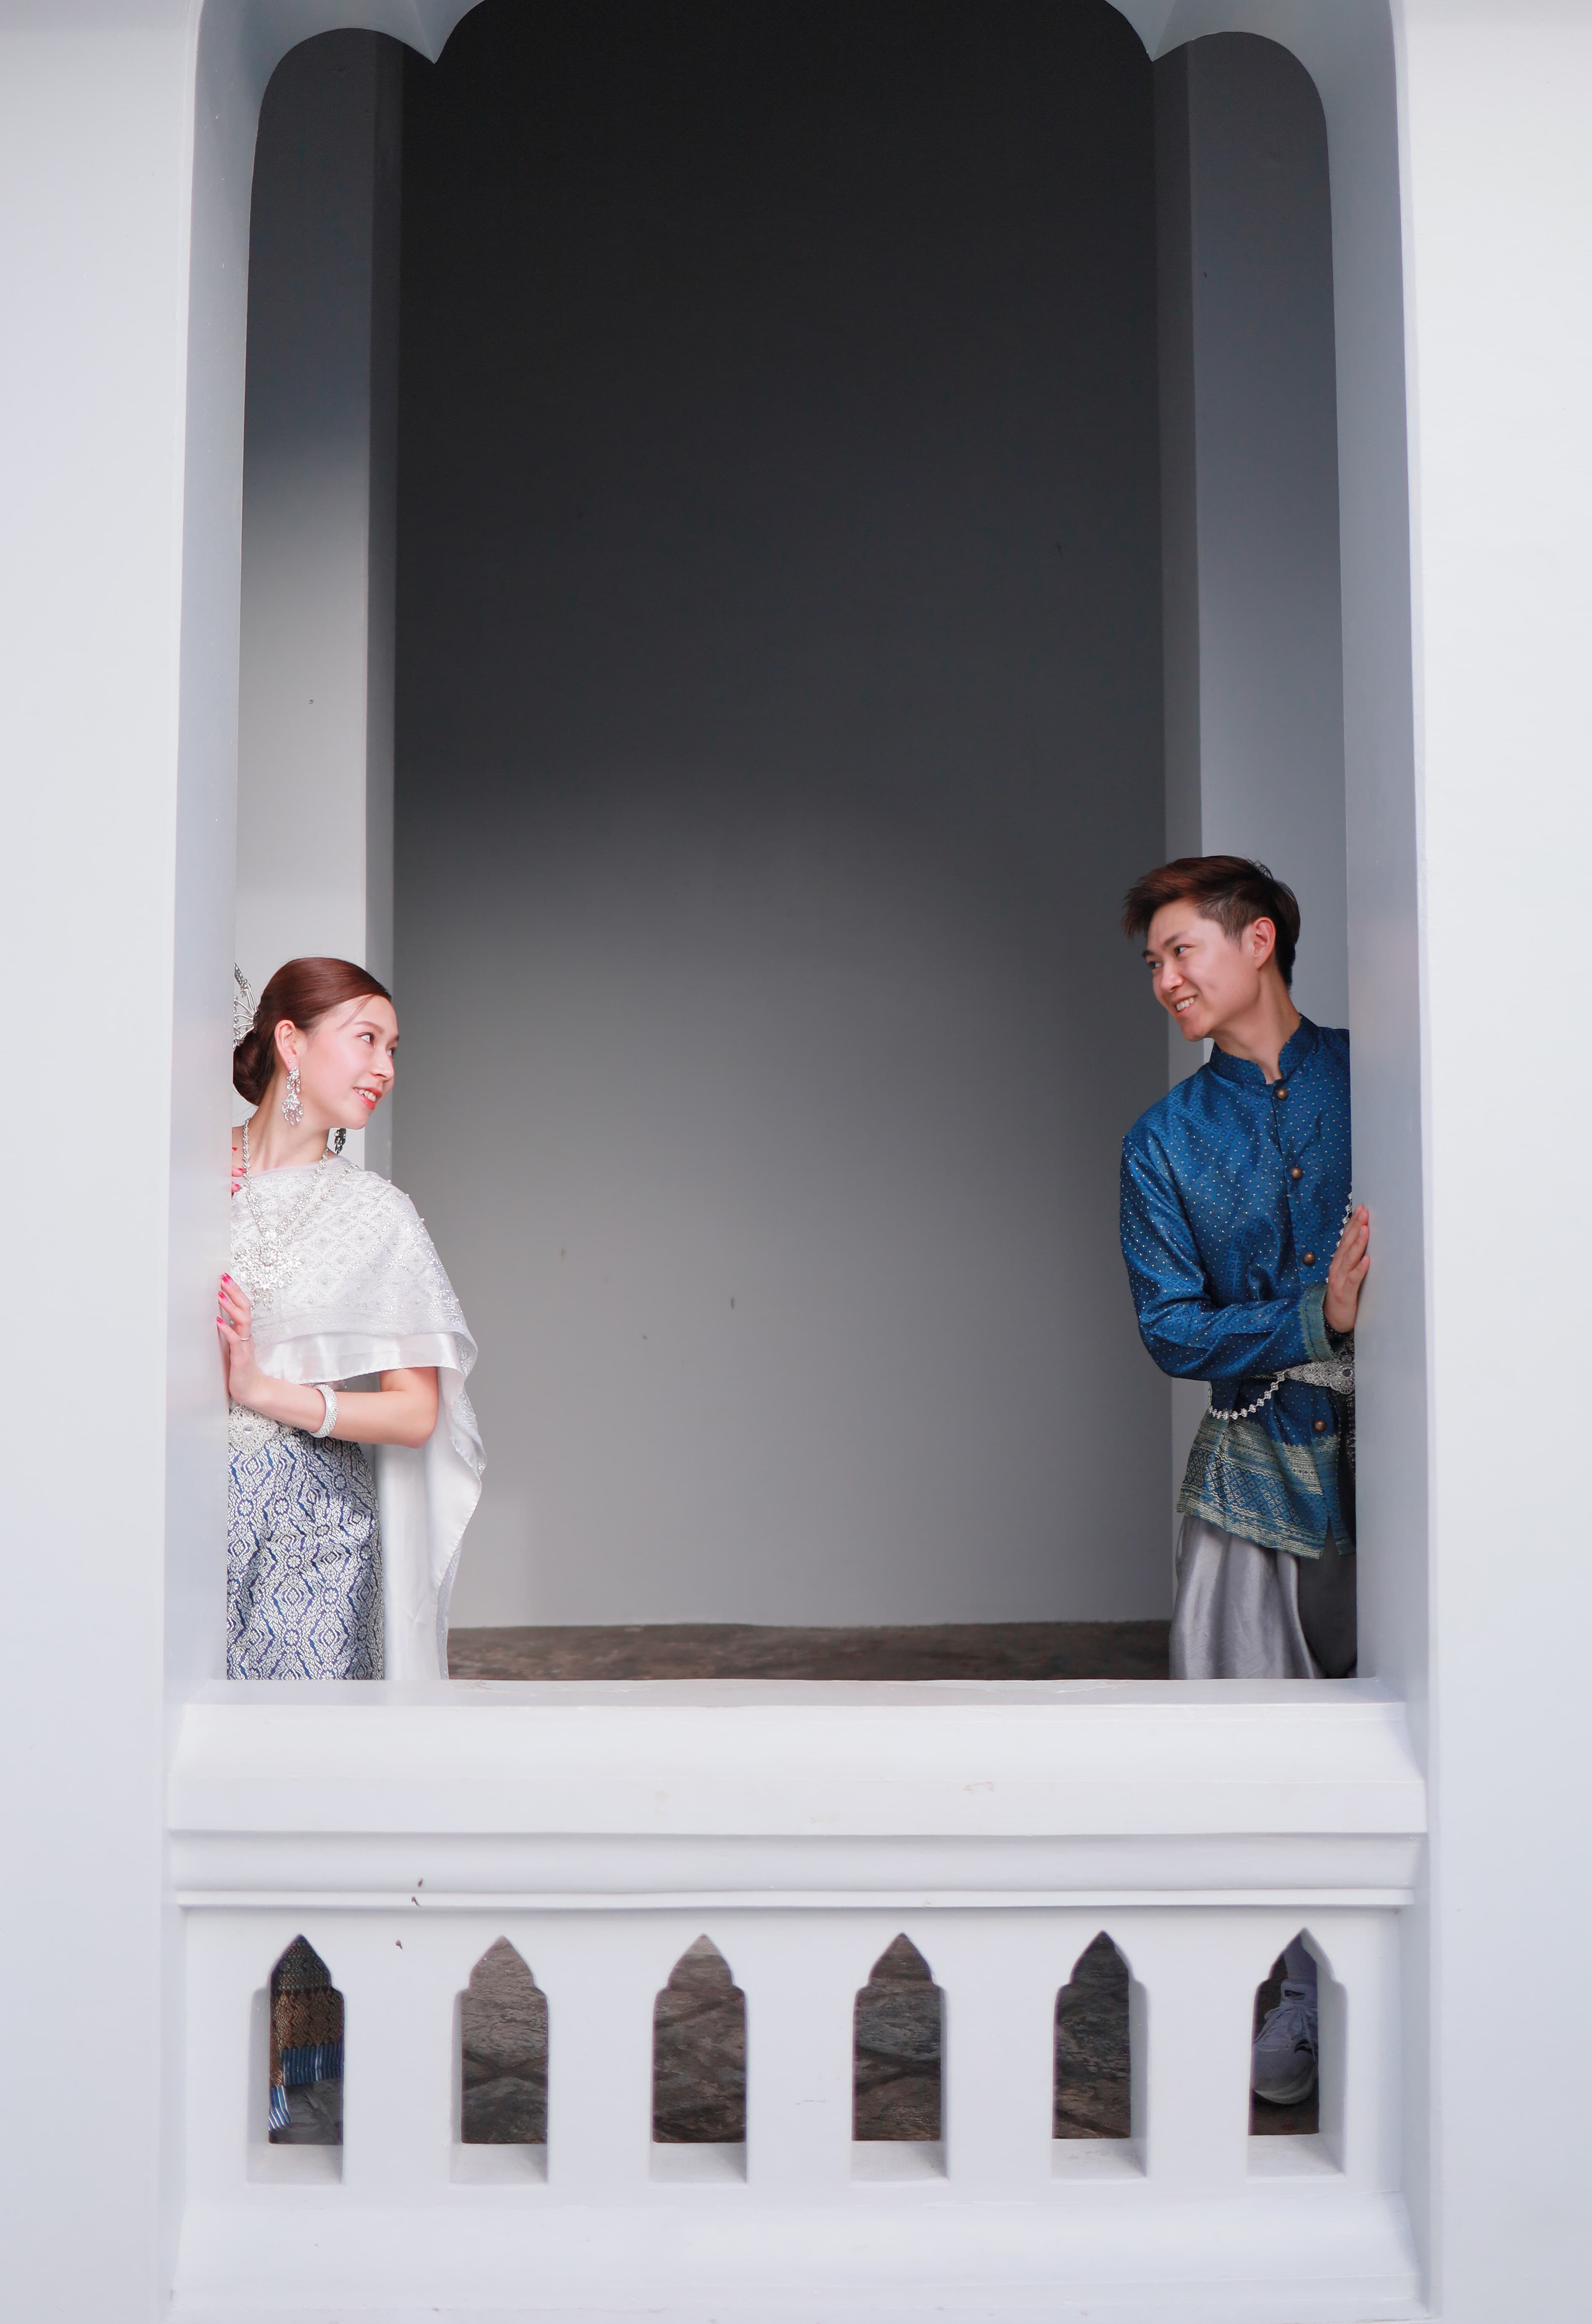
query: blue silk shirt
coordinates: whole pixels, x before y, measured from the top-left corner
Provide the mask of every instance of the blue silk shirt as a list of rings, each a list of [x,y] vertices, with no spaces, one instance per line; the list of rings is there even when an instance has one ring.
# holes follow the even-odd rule
[[[1121,1159],[1121,1240],[1143,1342],[1164,1372],[1210,1382],[1215,1408],[1254,1405],[1281,1370],[1335,1353],[1322,1314],[1327,1274],[1352,1196],[1349,1036],[1304,1019],[1280,1056],[1281,1079],[1269,1087],[1259,1066],[1216,1049],[1209,1062],[1148,1110],[1126,1134]],[[1319,1554],[1329,1532],[1346,1550],[1353,1545],[1353,1478],[1342,1452],[1343,1408],[1329,1389],[1288,1379],[1257,1415],[1243,1419],[1201,1418],[1177,1508],[1263,1545],[1306,1556]]]

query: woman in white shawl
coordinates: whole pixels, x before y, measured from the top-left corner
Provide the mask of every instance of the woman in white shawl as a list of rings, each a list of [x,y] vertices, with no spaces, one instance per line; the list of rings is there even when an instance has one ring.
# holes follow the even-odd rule
[[[277,970],[234,1052],[234,1085],[257,1109],[234,1137],[231,1268],[221,1279],[218,1323],[229,1400],[228,1678],[247,1679],[421,1678],[446,1675],[447,1606],[464,1530],[479,1493],[483,1450],[464,1385],[477,1351],[446,1273],[413,1204],[393,1185],[339,1158],[345,1130],[365,1124],[392,1087],[399,1027],[390,996],[373,975],[343,960],[304,957]]]

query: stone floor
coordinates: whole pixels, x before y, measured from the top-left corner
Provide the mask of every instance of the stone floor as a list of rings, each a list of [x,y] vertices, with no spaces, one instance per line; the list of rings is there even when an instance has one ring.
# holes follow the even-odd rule
[[[905,1936],[898,1936],[879,1958],[855,2004],[854,2136],[860,2141],[934,2141],[942,2135],[940,2066],[943,1999],[927,1962]]]
[[[1168,1623],[1145,1620],[1114,1622],[1026,1622],[845,1628],[798,1628],[739,1624],[670,1624],[452,1629],[449,1637],[449,1674],[456,1678],[519,1680],[748,1678],[833,1680],[919,1680],[1165,1679]]]
[[[491,1945],[473,1970],[460,2006],[462,2063],[462,2141],[467,2144],[541,2144],[547,2139],[548,2002],[518,1952],[505,1938]]]
[[[1087,1947],[1058,1996],[1054,2035],[1055,2076],[1052,2135],[1059,2139],[1126,2138],[1132,2135],[1129,2027],[1129,1972],[1125,1960],[1104,1933]]]
[[[449,1674],[475,1679],[699,1678],[909,1679],[1158,1678],[1166,1676],[1167,1624],[1148,1621],[1088,1624],[1028,1623],[802,1629],[728,1624],[456,1630],[450,1635]],[[657,1998],[654,2013],[653,2139],[662,2144],[737,2143],[745,2137],[745,2005],[727,1961],[705,1935],[687,1948]],[[856,2000],[855,2135],[860,2140],[932,2141],[940,2137],[941,1996],[924,1959],[903,1935],[887,1947]],[[547,2138],[548,2004],[514,1946],[501,1939],[478,1961],[461,2004],[464,2141],[470,2144],[540,2144]],[[1125,2139],[1130,2133],[1128,1965],[1104,1934],[1086,1950],[1060,1991],[1055,2015],[1055,2137]],[[341,2086],[322,2084],[290,2093],[292,2126],[274,2135],[282,2143],[338,2143],[341,2134]],[[1317,2100],[1288,2109],[1252,2101],[1252,2132],[1286,2135],[1317,2129]],[[1255,2024],[1278,1997],[1281,1962],[1257,1992]]]
[[[654,2013],[653,2136],[661,2144],[737,2143],[745,2137],[745,2005],[728,1965],[706,1935],[687,1949],[657,1999]],[[861,2140],[930,2141],[940,2137],[941,1996],[921,1955],[902,1935],[883,1953],[856,2003],[855,2135]],[[465,2143],[538,2143],[546,2137],[547,2005],[513,1947],[500,1940],[477,1964],[462,2006]],[[1059,2138],[1128,2136],[1127,1968],[1107,1939],[1101,1938],[1087,1950],[1059,2001],[1056,2025],[1057,2089],[1055,2134]]]
[[[745,2003],[723,1957],[705,1935],[688,1947],[656,2000],[654,2014],[653,2138],[662,2144],[737,2143],[745,2138]],[[855,2135],[861,2141],[931,2141],[940,2137],[941,1995],[921,1954],[902,1935],[881,1956],[856,2003]],[[464,2141],[467,2144],[541,2144],[547,2137],[547,2001],[513,1945],[499,1939],[478,1961],[461,2004]],[[1055,2020],[1054,2136],[1060,2139],[1126,2138],[1131,2131],[1127,1966],[1103,1934],[1085,1950],[1059,1995]],[[323,2082],[290,2092],[291,2126],[273,2135],[277,2144],[338,2144],[341,2136],[341,2085]],[[1251,2129],[1259,2135],[1310,2133],[1319,2126],[1315,2097],[1289,2109],[1253,2099]],[[1255,2024],[1277,1998],[1281,1966],[1258,1991]]]
[[[707,1936],[696,1939],[678,1961],[654,2006],[653,2139],[662,2144],[738,2143],[745,2138],[746,2033],[745,1998],[734,1983],[731,1969]]]

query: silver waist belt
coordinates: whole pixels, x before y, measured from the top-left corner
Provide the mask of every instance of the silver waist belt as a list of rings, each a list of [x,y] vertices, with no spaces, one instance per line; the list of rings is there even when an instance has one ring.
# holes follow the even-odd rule
[[[1355,1406],[1355,1366],[1352,1344],[1324,1360],[1314,1360],[1287,1368],[1274,1374],[1265,1393],[1248,1407],[1224,1409],[1211,1404],[1209,1416],[1224,1422],[1254,1416],[1272,1400],[1285,1379],[1327,1389],[1343,1405],[1345,1416],[1344,1436],[1351,1472],[1356,1462]]]

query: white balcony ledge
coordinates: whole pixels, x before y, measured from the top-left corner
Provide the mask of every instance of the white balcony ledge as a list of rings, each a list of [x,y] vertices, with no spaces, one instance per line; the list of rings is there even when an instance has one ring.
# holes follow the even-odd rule
[[[1324,1684],[670,1683],[214,1687],[183,1711],[171,1768],[169,1813],[178,1889],[190,1906],[305,1897],[434,1909],[504,1900],[647,1905],[714,1897],[823,1904],[912,1895],[918,1904],[1298,1899],[1386,1906],[1408,1897],[1425,1823],[1425,1796],[1401,1704],[1374,1681]]]
[[[420,2316],[749,2318],[1095,2317],[1328,2324],[1419,2313],[1419,2280],[1400,2183],[1398,1909],[1412,1894],[1426,1804],[1401,1704],[1375,1685],[657,1683],[213,1688],[180,1714],[169,1785],[172,1867],[187,1921],[189,2184],[173,2311],[190,2324],[356,2315],[391,2324]],[[302,1930],[330,1965],[348,2006],[345,2138],[337,2183],[305,2185],[264,2170],[263,2065],[244,2039],[275,1957]],[[746,2145],[666,2154],[651,2142],[653,1999],[684,1947],[708,1930],[747,1997]],[[506,1932],[549,1997],[549,2145],[528,2163],[458,2145],[455,2000],[485,1948]],[[910,2153],[853,2144],[853,2001],[875,1959],[901,1929],[921,1949],[944,1995],[943,2140]],[[1051,2137],[1054,1997],[1101,1927],[1120,1945],[1134,1979],[1135,2135],[1116,2153],[1067,2150]],[[1301,1926],[1335,1981],[1321,2136],[1306,2142],[1249,2138],[1247,2051],[1256,1981]]]

